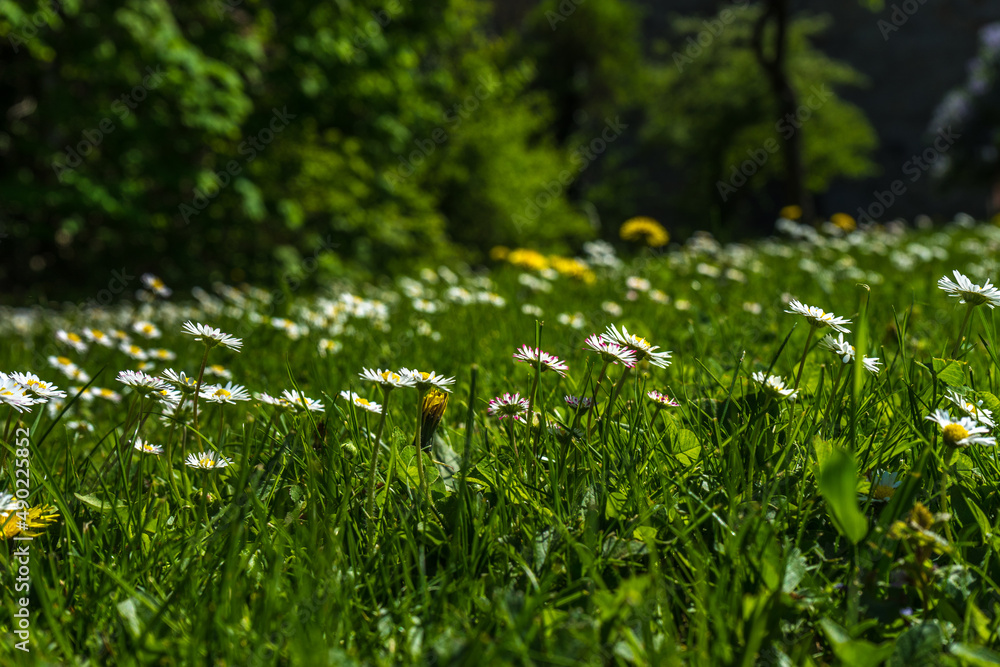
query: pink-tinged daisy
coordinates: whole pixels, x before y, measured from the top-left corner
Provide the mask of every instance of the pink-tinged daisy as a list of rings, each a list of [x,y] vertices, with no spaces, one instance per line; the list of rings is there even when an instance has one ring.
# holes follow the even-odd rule
[[[575,411],[578,410],[585,412],[593,406],[593,400],[588,397],[580,397],[569,395],[564,396],[564,400],[568,407],[569,407]]]
[[[819,328],[829,327],[837,331],[843,333],[851,333],[844,325],[851,323],[851,320],[839,317],[825,311],[817,307],[806,305],[793,298],[788,304],[789,308],[783,312],[791,314],[798,314],[804,316],[812,327]]]
[[[434,372],[426,372],[405,368],[399,370],[399,374],[408,384],[405,386],[413,386],[420,392],[425,392],[432,388],[447,392],[451,391],[449,387],[455,382],[454,376],[450,378],[439,375]]]
[[[585,350],[597,352],[605,363],[621,363],[627,367],[633,368],[637,361],[637,357],[634,351],[615,342],[610,342],[606,340],[598,334],[593,334],[585,340],[587,347]]]
[[[109,348],[113,347],[115,342],[113,338],[109,335],[100,330],[91,328],[83,328],[83,335],[90,341]]]
[[[12,378],[3,373],[0,373],[0,402],[9,406],[20,413],[30,409],[36,402],[36,400],[27,395],[21,386]]]
[[[201,398],[211,402],[220,403],[228,403],[233,404],[238,401],[246,401],[250,400],[250,396],[245,387],[228,382],[224,387],[220,384],[203,386],[199,394]]]
[[[122,383],[132,387],[142,396],[161,390],[167,387],[166,383],[163,379],[149,375],[141,371],[124,370],[119,372],[116,379]]]
[[[506,392],[504,395],[491,399],[488,408],[488,413],[492,416],[496,416],[501,421],[507,418],[511,418],[515,421],[526,423],[524,416],[529,411],[529,400],[520,397],[519,393],[511,394]]]
[[[993,446],[997,443],[994,438],[984,435],[989,433],[989,428],[968,417],[963,417],[955,421],[946,410],[937,409],[933,415],[929,415],[925,418],[941,425],[944,443],[949,446],[962,448],[974,444]]]
[[[651,365],[662,368],[669,366],[671,362],[672,351],[659,351],[659,347],[651,344],[645,338],[629,333],[624,325],[619,330],[613,325],[606,327],[606,333],[601,336],[605,343],[613,343],[626,348],[634,352],[636,356],[636,361],[640,362],[648,358]]]
[[[542,371],[550,370],[559,374],[560,376],[565,377],[568,367],[565,363],[555,356],[536,348],[532,348],[527,345],[524,345],[513,353],[513,360],[533,365],[540,363]]]
[[[158,277],[151,273],[145,273],[140,277],[144,287],[162,298],[169,298],[172,294],[172,290],[166,286],[164,282]]]
[[[647,397],[659,406],[666,407],[677,407],[681,404],[667,395],[654,390],[652,390],[647,392]]]
[[[194,336],[196,340],[202,341],[209,347],[213,347],[221,345],[235,351],[240,351],[242,344],[242,339],[236,338],[217,329],[207,325],[186,321],[182,328],[184,333]]]
[[[145,454],[158,456],[162,454],[163,450],[162,446],[152,444],[137,437],[133,446],[136,450]]]
[[[364,368],[360,374],[359,372],[359,377],[364,380],[376,383],[384,389],[391,389],[399,387],[411,387],[415,385],[415,379],[413,375],[406,375],[388,370]]]
[[[83,340],[80,335],[73,332],[68,332],[64,330],[58,330],[56,333],[56,337],[59,341],[69,345],[81,353],[86,352],[88,348],[87,344]]]
[[[382,410],[382,406],[379,404],[371,402],[353,392],[345,391],[341,391],[340,395],[343,399],[352,403],[356,406],[370,412],[377,414],[381,414]]]
[[[201,453],[189,455],[185,460],[185,464],[194,468],[208,470],[224,468],[232,465],[232,461],[226,457],[219,455],[214,452],[201,452]]]
[[[13,380],[23,387],[27,393],[41,400],[36,402],[44,402],[52,398],[66,398],[66,392],[58,389],[58,387],[48,382],[42,380],[37,376],[31,373],[20,373],[16,372],[9,375]]]
[[[947,276],[940,278],[937,286],[951,296],[960,297],[960,304],[967,304],[971,306],[988,305],[991,309],[1000,304],[1000,291],[988,280],[981,286],[972,283],[970,279],[954,269],[955,282],[951,281]]]
[[[133,331],[148,339],[155,339],[161,337],[161,332],[153,323],[146,321],[136,321],[132,326]]]

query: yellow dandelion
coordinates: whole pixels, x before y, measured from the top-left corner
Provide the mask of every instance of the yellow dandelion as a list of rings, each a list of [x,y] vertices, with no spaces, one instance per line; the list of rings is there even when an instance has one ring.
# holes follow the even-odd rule
[[[53,507],[45,505],[28,508],[24,510],[3,509],[0,513],[0,540],[7,540],[17,536],[36,537],[59,518],[59,512]],[[10,508],[9,503],[5,507]]]
[[[519,248],[510,251],[507,256],[507,262],[515,266],[532,270],[541,271],[549,267],[549,263],[545,256],[538,252],[530,249]]]
[[[660,247],[666,245],[670,239],[669,233],[662,225],[652,218],[640,216],[631,218],[622,224],[619,231],[620,236],[623,240],[630,241],[642,242],[651,247]]]
[[[430,448],[434,434],[440,422],[447,407],[448,399],[448,393],[435,389],[431,389],[424,398],[421,405],[421,447],[426,450]]]
[[[837,227],[846,232],[854,231],[857,227],[855,219],[847,213],[835,213],[830,217],[830,222]]]
[[[799,220],[802,216],[803,212],[800,206],[796,205],[789,205],[782,208],[779,212],[779,217],[791,220]]]

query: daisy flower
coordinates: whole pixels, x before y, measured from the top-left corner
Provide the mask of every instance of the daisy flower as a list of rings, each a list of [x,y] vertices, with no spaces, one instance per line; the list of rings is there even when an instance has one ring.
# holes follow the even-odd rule
[[[343,399],[353,403],[355,406],[376,414],[381,414],[382,410],[382,406],[379,404],[371,402],[353,392],[347,391],[341,391],[340,395]]]
[[[325,338],[321,338],[318,344],[318,351],[321,357],[325,357],[329,354],[335,354],[342,349],[342,344],[338,341]]]
[[[137,437],[133,445],[134,449],[143,453],[159,456],[164,452],[162,446],[149,444],[149,442]]]
[[[662,368],[669,366],[671,362],[672,351],[657,351],[660,347],[651,345],[647,340],[634,334],[630,334],[623,324],[620,331],[613,325],[606,327],[606,333],[601,336],[605,343],[614,343],[634,351],[637,363],[648,358],[651,365]]]
[[[217,329],[203,324],[186,321],[182,328],[184,333],[194,336],[196,340],[202,341],[209,347],[214,347],[220,345],[239,352],[242,345],[242,339],[236,338]]]
[[[108,400],[114,403],[121,403],[122,395],[110,389],[92,386],[88,390],[88,394],[92,397],[102,398],[103,399]]]
[[[219,455],[214,452],[208,451],[189,455],[185,460],[185,464],[193,468],[208,470],[223,468],[232,465],[232,461],[226,457]]]
[[[141,371],[124,370],[119,372],[116,379],[120,382],[134,388],[142,396],[144,396],[167,387],[166,383],[163,379],[149,375]]]
[[[597,334],[593,334],[585,340],[588,349],[601,355],[602,360],[607,363],[621,363],[629,368],[633,368],[637,361],[636,352],[615,342],[610,342],[606,340],[601,336]]]
[[[27,410],[36,403],[36,400],[30,397],[25,393],[23,388],[12,378],[0,372],[0,403],[6,404],[19,412],[23,412]]]
[[[491,399],[488,406],[488,413],[492,416],[496,416],[501,422],[506,418],[511,418],[516,421],[525,423],[526,421],[523,415],[526,414],[529,408],[529,401],[525,398],[521,398],[519,393],[511,394],[506,392],[504,395]]]
[[[81,353],[86,352],[88,348],[87,344],[83,340],[78,334],[72,332],[68,332],[64,330],[58,330],[56,333],[56,338],[60,341],[72,347]]]
[[[954,282],[946,276],[938,280],[938,287],[951,296],[959,297],[960,303],[972,306],[987,304],[991,309],[1000,304],[1000,291],[988,280],[981,286],[972,283],[969,278],[962,274],[958,270],[954,270],[953,274],[955,278]]]
[[[79,369],[73,361],[66,357],[60,356],[49,356],[47,359],[49,365],[59,370],[68,377],[74,380],[74,375]]]
[[[580,397],[569,395],[564,396],[564,400],[568,407],[569,407],[575,411],[579,409],[582,413],[588,410],[593,406],[593,400],[588,397]]]
[[[150,273],[144,273],[141,277],[141,281],[146,288],[162,298],[169,298],[172,294],[172,290],[166,286],[164,282],[158,277]]]
[[[870,494],[859,493],[857,496],[859,502],[866,502],[870,496],[873,503],[886,503],[890,501],[896,490],[902,483],[899,473],[882,471],[877,473],[870,483]]]
[[[788,304],[789,308],[783,312],[794,314],[798,314],[804,316],[811,325],[816,328],[830,327],[836,331],[843,333],[851,333],[844,325],[852,322],[844,318],[838,317],[817,307],[806,305],[793,298]]]
[[[97,329],[89,328],[84,328],[83,331],[84,336],[90,341],[109,348],[114,346],[114,340],[112,337]]]
[[[926,419],[936,422],[942,429],[942,434],[945,444],[952,447],[966,447],[972,444],[978,444],[992,446],[996,444],[996,440],[983,434],[989,433],[989,428],[968,417],[963,417],[956,421],[952,419],[948,411],[939,409],[932,415],[928,415]]]
[[[992,418],[992,412],[982,406],[984,401],[981,400],[975,403],[970,402],[966,397],[953,389],[948,389],[945,397],[953,403],[970,417],[982,424],[990,428],[995,428],[995,423]]]
[[[55,385],[42,380],[32,373],[15,373],[9,374],[12,379],[23,387],[25,391],[40,399],[61,398],[66,398],[66,392],[58,389]]]
[[[161,374],[163,378],[172,384],[177,388],[184,393],[195,393],[197,386],[197,379],[187,375],[182,371],[178,372],[172,369],[165,369]]]
[[[264,404],[273,406],[285,411],[290,411],[294,409],[294,406],[290,404],[287,400],[281,397],[275,397],[270,395],[265,392],[260,392],[253,395],[256,400]]]
[[[232,380],[232,373],[223,366],[218,364],[214,364],[206,366],[205,373],[228,380]]]
[[[752,376],[753,380],[761,385],[763,390],[772,397],[779,400],[788,399],[793,399],[798,392],[785,386],[784,382],[780,376],[770,375],[766,375],[762,372],[754,372]]]
[[[449,386],[455,383],[454,377],[449,378],[439,375],[434,372],[425,372],[406,368],[400,369],[399,374],[407,384],[406,386],[414,386],[420,392],[424,392],[432,388],[441,390],[446,392],[450,392]]]
[[[165,388],[155,392],[154,396],[158,402],[166,406],[178,405],[183,398],[183,394],[178,390],[171,388]]]
[[[120,347],[120,350],[133,359],[143,361],[148,358],[146,352],[139,346],[129,343],[123,342]]]
[[[220,384],[203,386],[199,395],[203,399],[217,403],[234,403],[238,401],[246,401],[250,400],[250,396],[245,387],[239,385],[235,385],[230,381],[224,387]]]
[[[647,397],[659,406],[666,407],[678,407],[680,403],[666,395],[654,390],[647,392]]]
[[[132,324],[132,330],[147,339],[153,339],[158,338],[162,335],[160,330],[151,322],[139,320]]]
[[[388,370],[363,368],[362,372],[358,376],[364,380],[376,383],[387,390],[399,387],[411,387],[415,385],[415,379],[411,376],[404,376],[399,373]]]
[[[566,364],[557,357],[538,349],[524,345],[513,354],[513,360],[528,363],[534,365],[540,361],[542,371],[551,370],[564,377],[568,368]]]
[[[856,353],[855,348],[845,340],[841,332],[836,339],[831,334],[827,334],[824,338],[820,340],[820,346],[833,352],[846,364],[853,361]],[[862,359],[862,363],[866,370],[876,375],[880,370],[881,361],[877,358],[871,358],[866,356]]]
[[[324,412],[324,407],[322,402],[310,398],[303,395],[296,394],[288,390],[283,390],[282,396],[285,401],[294,407],[297,411],[302,412],[308,411],[313,412]]]
[[[146,351],[148,358],[164,361],[171,361],[176,358],[176,354],[168,349],[158,348],[150,349]]]

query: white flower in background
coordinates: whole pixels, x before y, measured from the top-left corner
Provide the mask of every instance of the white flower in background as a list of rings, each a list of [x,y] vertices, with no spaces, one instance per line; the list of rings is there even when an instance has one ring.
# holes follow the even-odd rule
[[[217,364],[205,366],[205,374],[212,375],[227,380],[231,380],[232,376],[231,372],[221,365]]]
[[[945,276],[938,280],[938,287],[950,295],[960,298],[960,303],[974,306],[986,304],[991,309],[1000,304],[1000,291],[988,280],[981,286],[972,283],[970,279],[955,269],[953,273],[955,278],[954,282]]]
[[[240,351],[242,344],[242,340],[225,333],[218,329],[203,324],[186,321],[182,328],[184,333],[194,336],[196,340],[204,342],[207,346],[212,347],[221,345],[235,351]]]
[[[158,338],[162,335],[160,330],[155,325],[150,322],[141,320],[133,323],[132,330],[147,339],[154,339]]]
[[[626,285],[628,289],[644,292],[648,291],[651,287],[650,281],[644,278],[636,276],[631,276],[626,279]]]
[[[282,395],[284,400],[288,402],[295,409],[300,412],[324,412],[324,407],[321,402],[299,394],[287,390],[283,390]]]
[[[614,302],[610,301],[606,301],[601,304],[602,310],[610,315],[615,318],[619,317],[623,314],[623,310],[620,305]]]
[[[995,428],[995,423],[993,419],[992,411],[983,407],[984,401],[972,402],[966,397],[953,389],[948,389],[946,393],[946,398],[973,419],[982,424],[990,428]]]
[[[382,406],[380,404],[374,403],[360,396],[353,392],[345,391],[340,391],[340,397],[352,403],[357,407],[376,414],[381,414],[382,410]]]
[[[176,358],[176,354],[169,350],[160,348],[146,350],[147,358],[163,361],[171,361]]]
[[[833,352],[839,357],[844,364],[853,362],[856,352],[854,347],[845,340],[841,332],[836,339],[828,333],[820,342],[820,346]],[[862,363],[866,370],[874,374],[879,373],[881,361],[877,358],[864,357]]]
[[[797,395],[798,391],[787,387],[780,376],[768,375],[762,372],[753,372],[752,379],[760,385],[764,391],[772,397],[779,400],[792,399]]]
[[[613,324],[606,328],[606,333],[601,336],[606,343],[613,343],[632,350],[636,356],[636,361],[640,362],[648,358],[651,365],[662,368],[669,366],[671,362],[672,351],[658,351],[659,347],[651,344],[645,338],[629,333],[624,325],[618,331]]]
[[[557,319],[559,323],[578,330],[583,328],[585,325],[585,319],[583,313],[577,312],[572,314],[566,313],[562,313],[558,315]]]
[[[413,386],[422,392],[432,388],[447,392],[450,392],[450,385],[454,384],[455,380],[453,377],[450,378],[439,375],[434,372],[424,372],[412,369],[403,368],[399,370],[399,374],[406,382],[411,383],[407,386]]]
[[[141,438],[137,437],[133,446],[136,450],[146,454],[158,456],[162,454],[163,450],[162,446],[152,444],[146,441]]]
[[[540,307],[530,304],[525,303],[521,307],[521,312],[526,315],[534,317],[543,317],[543,311]]]
[[[811,325],[816,328],[830,327],[836,331],[844,333],[850,333],[850,330],[843,325],[852,323],[851,321],[834,315],[814,306],[808,306],[793,298],[789,303],[789,309],[785,310],[786,313],[803,315]]]
[[[120,350],[133,359],[142,361],[148,359],[146,352],[139,346],[132,344],[123,342],[121,345]]]
[[[329,354],[336,354],[343,348],[342,344],[338,341],[325,338],[321,338],[318,344],[318,351],[321,357],[325,357]]]
[[[56,333],[57,340],[71,346],[80,353],[86,352],[88,348],[87,344],[83,340],[79,335],[73,332],[69,332],[60,329]]]
[[[113,338],[109,335],[100,330],[91,328],[84,328],[83,331],[84,336],[90,341],[109,348],[114,346],[115,342]]]
[[[214,452],[200,452],[202,453],[189,455],[185,460],[185,464],[190,467],[208,470],[224,468],[233,464],[231,460]]]
[[[161,390],[167,387],[166,382],[160,378],[148,375],[141,371],[124,370],[119,372],[116,379],[122,383],[132,387],[142,396]]]
[[[91,386],[88,390],[87,394],[92,398],[100,398],[115,403],[120,403],[122,399],[121,394],[110,389]]]
[[[412,377],[403,375],[402,371],[396,372],[389,370],[363,368],[362,372],[358,376],[364,380],[376,383],[384,389],[390,389],[402,387],[411,387],[415,386],[415,381]]]
[[[144,286],[149,290],[162,298],[169,298],[172,294],[172,290],[166,286],[162,280],[153,274],[149,273],[145,273],[141,276],[141,280]]]
[[[58,387],[48,382],[41,380],[38,376],[31,373],[20,373],[16,372],[9,375],[11,378],[20,385],[29,394],[41,400],[35,402],[43,403],[50,398],[66,398],[66,392],[58,389]]]

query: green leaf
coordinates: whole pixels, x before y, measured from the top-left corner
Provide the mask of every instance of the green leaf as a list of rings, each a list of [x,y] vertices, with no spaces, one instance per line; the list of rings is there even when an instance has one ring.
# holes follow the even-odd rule
[[[113,503],[101,500],[91,495],[83,495],[78,493],[74,493],[75,497],[86,505],[99,511],[104,512],[113,510],[124,509],[126,506],[124,502],[117,502]]]
[[[933,358],[933,370],[938,379],[950,386],[959,387],[965,385],[965,369],[966,363],[958,361],[937,358]]]
[[[852,456],[843,450],[835,447],[819,472],[818,479],[820,492],[826,501],[832,519],[840,532],[854,544],[862,540],[868,531],[867,518],[859,511],[857,503],[857,478],[856,465]]]
[[[988,667],[989,666],[1000,665],[1000,654],[981,646],[959,643],[953,643],[947,648],[950,654],[971,665]]]
[[[891,643],[876,645],[868,641],[852,639],[844,628],[828,618],[823,618],[819,622],[836,656],[843,664],[852,667],[875,667],[880,664],[893,653],[894,648]]]
[[[909,628],[897,638],[894,652],[890,663],[891,667],[905,667],[912,665],[934,664],[933,657],[940,655],[944,642],[944,636],[939,625],[935,622],[924,622]]]
[[[673,441],[675,454],[678,461],[683,465],[688,466],[700,459],[701,447],[696,435],[692,431],[684,429],[678,432]]]

